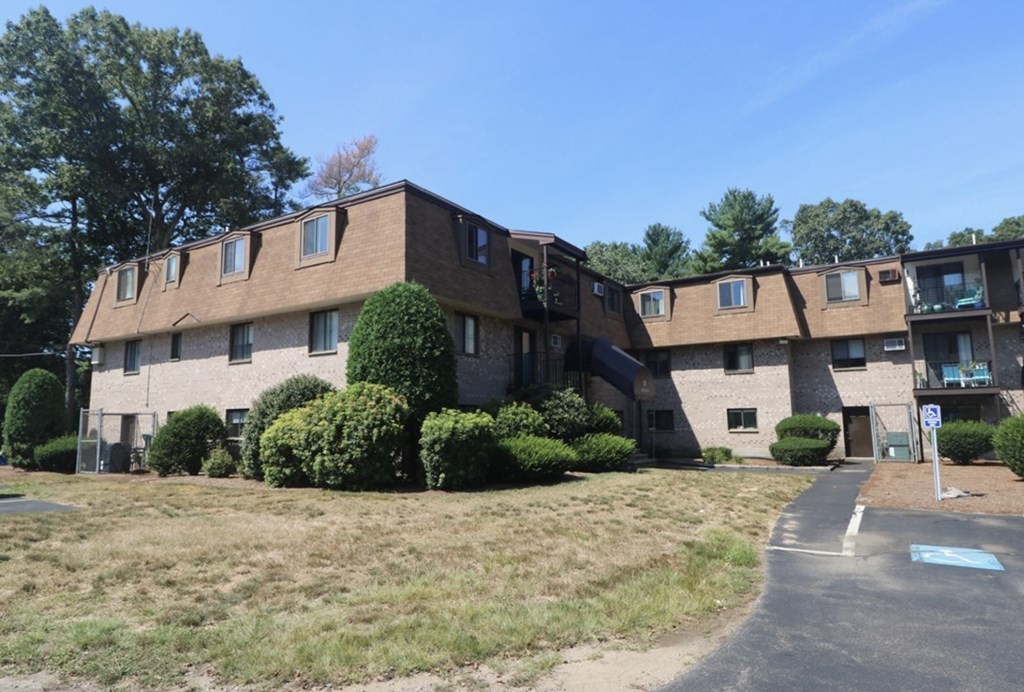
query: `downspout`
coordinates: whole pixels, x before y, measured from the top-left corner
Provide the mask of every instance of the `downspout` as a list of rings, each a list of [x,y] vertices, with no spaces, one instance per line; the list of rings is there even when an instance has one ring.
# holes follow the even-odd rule
[[[575,261],[576,275],[576,304],[577,308],[576,329],[576,347],[577,353],[576,360],[578,368],[579,384],[579,392],[584,399],[589,403],[582,357],[582,333],[581,326],[583,313],[581,284],[582,284],[580,271],[581,263],[578,256]]]
[[[546,385],[549,380],[549,304],[551,293],[548,276],[549,275],[548,256],[547,246],[545,244],[542,248],[542,263],[541,267],[543,275],[544,289],[543,311],[544,316],[542,330],[543,350],[543,381]]]

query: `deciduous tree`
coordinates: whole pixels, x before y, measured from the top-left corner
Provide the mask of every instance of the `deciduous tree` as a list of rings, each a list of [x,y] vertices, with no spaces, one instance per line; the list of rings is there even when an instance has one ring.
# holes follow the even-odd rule
[[[310,182],[309,189],[312,195],[322,198],[342,198],[356,193],[364,189],[379,186],[381,182],[381,175],[373,159],[378,143],[376,135],[368,134],[350,143],[339,146],[335,152],[321,159],[316,173]]]
[[[985,234],[984,230],[965,226],[964,230],[951,232],[945,242],[941,240],[935,241],[931,241],[925,244],[924,250],[929,250],[940,249],[944,247],[956,247],[972,245],[976,243],[987,242],[994,239]]]
[[[790,229],[794,249],[800,260],[807,264],[823,264],[864,259],[899,254],[910,250],[913,237],[910,232],[911,225],[903,219],[902,214],[894,211],[882,212],[877,209],[870,209],[859,200],[847,199],[840,203],[827,198],[818,204],[804,204],[800,206],[793,220],[784,222]]]
[[[1004,219],[992,229],[992,240],[1008,240],[1024,237],[1024,215],[1019,216],[1009,217]]]

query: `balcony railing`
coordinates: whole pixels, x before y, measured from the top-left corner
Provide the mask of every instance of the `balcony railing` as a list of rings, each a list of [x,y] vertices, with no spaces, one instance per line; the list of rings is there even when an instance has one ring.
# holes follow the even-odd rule
[[[553,312],[566,313],[578,313],[577,285],[574,280],[560,276],[549,277],[546,288],[542,279],[538,282],[533,283],[521,291],[521,303],[525,314],[546,307]]]
[[[977,361],[966,363],[943,361],[925,362],[925,372],[915,371],[915,389],[947,389],[954,388],[961,389],[996,386],[990,363]]]
[[[971,288],[959,287],[941,287],[916,291],[912,307],[915,314],[939,313],[983,308],[987,305],[983,290],[979,284]]]
[[[564,367],[564,357],[544,358],[539,352],[530,354],[514,354],[509,357],[510,368],[509,391],[514,391],[533,384],[553,384],[572,387],[578,390],[581,383],[580,373],[572,370],[566,371]]]

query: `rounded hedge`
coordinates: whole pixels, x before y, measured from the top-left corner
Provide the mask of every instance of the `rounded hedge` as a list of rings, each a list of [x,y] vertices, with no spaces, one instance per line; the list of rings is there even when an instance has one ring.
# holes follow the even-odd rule
[[[996,428],[991,424],[980,421],[957,420],[944,423],[936,432],[939,456],[947,458],[958,464],[968,464],[983,455],[993,450],[993,438]]]
[[[492,479],[502,481],[524,481],[547,480],[557,478],[578,464],[578,455],[568,444],[560,440],[527,435],[498,440],[498,453],[495,459],[500,462],[492,467]]]
[[[421,428],[420,443],[420,457],[424,467],[427,489],[457,490],[481,485],[486,481],[494,448],[493,428],[494,420],[489,414],[482,412],[463,412],[452,409],[429,413]]]
[[[542,415],[535,409],[526,403],[510,402],[501,406],[494,418],[493,435],[498,439],[505,439],[522,435],[531,435],[545,438],[549,434],[549,429]]]
[[[831,448],[828,440],[806,438],[802,437],[785,437],[770,445],[769,449],[772,457],[780,463],[793,466],[803,466],[820,465],[825,463]]]
[[[1014,473],[1024,479],[1024,415],[1017,415],[1001,421],[997,427],[992,439],[995,452],[998,458]]]
[[[236,464],[229,451],[222,446],[218,446],[210,452],[209,456],[203,464],[202,468],[205,474],[211,478],[226,478],[232,475],[236,470]]]
[[[186,473],[190,475],[198,475],[205,459],[216,445],[224,443],[226,434],[225,424],[215,409],[205,405],[196,405],[177,412],[158,430],[151,443],[148,462],[149,468],[164,476],[174,473]]]
[[[594,401],[589,406],[589,419],[587,430],[590,433],[608,433],[621,436],[623,431],[623,421],[611,408],[600,402]]]
[[[591,413],[584,399],[572,389],[560,388],[553,391],[545,398],[541,402],[537,408],[550,429],[550,435],[555,438],[567,442],[571,442],[587,432],[591,419]]]
[[[260,455],[260,438],[278,416],[286,412],[299,407],[335,389],[333,385],[318,377],[307,374],[302,374],[291,377],[280,383],[263,391],[254,401],[248,413],[244,427],[239,471],[244,478],[263,480],[263,467]]]
[[[34,368],[23,373],[14,384],[8,396],[3,423],[3,448],[11,466],[29,469],[37,468],[33,458],[34,448],[66,432],[64,388],[55,374],[40,368]]]
[[[732,448],[721,446],[712,446],[701,449],[701,457],[706,464],[714,465],[719,464],[732,462],[735,458]]]
[[[841,428],[840,425],[822,416],[814,414],[796,414],[780,421],[775,427],[775,431],[780,441],[787,438],[802,438],[824,440],[828,442],[828,448],[825,456],[835,448]]]
[[[586,434],[574,441],[572,447],[578,457],[578,462],[570,470],[575,470],[595,473],[619,470],[624,466],[636,450],[636,446],[634,441],[615,434],[602,432]]]
[[[303,487],[311,484],[303,468],[303,462],[299,455],[299,450],[306,448],[304,439],[310,427],[307,423],[309,410],[301,407],[284,413],[277,417],[260,438],[260,457],[262,461],[263,479],[266,484],[273,487]]]
[[[67,435],[50,440],[42,445],[35,447],[33,456],[35,464],[39,470],[53,472],[71,474],[77,471],[77,462],[78,440],[76,435]]]

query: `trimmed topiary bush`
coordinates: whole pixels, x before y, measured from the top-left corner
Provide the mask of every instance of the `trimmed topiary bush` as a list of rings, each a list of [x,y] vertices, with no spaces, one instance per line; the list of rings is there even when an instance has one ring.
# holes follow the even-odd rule
[[[560,440],[526,435],[498,440],[497,464],[495,469],[494,479],[502,481],[525,481],[548,480],[557,478],[578,464],[578,456],[568,444]]]
[[[236,464],[229,451],[222,446],[218,446],[211,451],[209,456],[205,461],[202,468],[206,475],[211,478],[226,478],[232,475],[236,470]]]
[[[574,470],[597,473],[617,470],[623,467],[635,451],[636,446],[634,441],[612,433],[591,433],[582,436],[573,442],[572,447],[578,457],[578,462],[569,470]]]
[[[589,406],[589,422],[587,428],[587,432],[592,433],[608,433],[621,436],[623,431],[623,421],[611,408],[600,402],[594,401]]]
[[[158,430],[151,443],[148,465],[162,477],[174,473],[186,473],[190,475],[198,475],[205,459],[214,445],[225,443],[226,429],[225,424],[215,409],[205,405],[196,405],[177,412]]]
[[[76,435],[67,435],[50,440],[42,445],[35,447],[33,455],[35,465],[39,470],[53,472],[71,474],[77,471],[77,457],[78,441]]]
[[[770,445],[769,449],[773,458],[780,463],[793,466],[803,466],[820,465],[825,463],[831,448],[828,440],[797,437],[785,437]]]
[[[526,403],[513,402],[504,404],[500,407],[494,419],[493,435],[496,439],[505,439],[522,435],[531,435],[545,438],[549,434],[549,429],[542,415],[535,409]]]
[[[494,448],[493,428],[494,420],[489,414],[482,412],[467,413],[452,409],[429,413],[421,428],[420,443],[420,454],[424,469],[427,489],[457,490],[481,485],[486,481]]]
[[[823,440],[828,441],[828,448],[825,456],[835,448],[841,428],[838,424],[822,416],[814,414],[796,414],[780,421],[775,427],[775,431],[780,441],[787,438],[803,438]]]
[[[1024,479],[1024,415],[1017,415],[1001,421],[997,427],[992,439],[995,452],[1000,460],[1014,473]]]
[[[996,429],[993,425],[980,421],[957,420],[944,423],[936,432],[939,456],[948,458],[957,464],[968,464],[983,455],[993,450],[993,436]]]
[[[40,368],[34,368],[23,373],[14,384],[8,396],[3,423],[3,448],[11,466],[29,469],[37,468],[33,458],[34,448],[66,432],[64,388],[55,374]]]
[[[260,438],[260,457],[262,461],[263,477],[265,484],[274,487],[303,487],[311,484],[303,468],[303,462],[298,450],[306,448],[305,437],[310,428],[307,422],[309,414],[308,408],[299,408],[287,412],[278,416]]]
[[[571,442],[587,432],[591,420],[590,411],[582,397],[571,389],[564,388],[555,390],[539,404],[538,410],[549,427],[551,436],[566,442]]]
[[[723,446],[712,446],[702,449],[701,454],[703,461],[707,464],[714,465],[733,462],[736,459],[731,448]]]
[[[252,404],[245,422],[241,451],[240,472],[244,478],[263,480],[263,470],[260,455],[260,437],[279,415],[299,407],[335,389],[333,385],[313,375],[303,374],[291,377],[277,385],[264,390]]]

